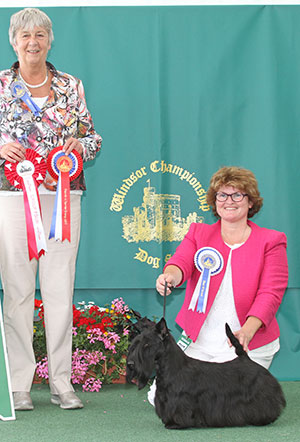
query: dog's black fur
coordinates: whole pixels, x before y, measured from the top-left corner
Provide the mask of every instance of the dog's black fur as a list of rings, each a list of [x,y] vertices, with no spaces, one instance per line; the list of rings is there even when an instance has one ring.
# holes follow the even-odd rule
[[[274,422],[279,416],[286,403],[281,387],[275,378],[264,368],[251,360],[231,331],[230,327],[226,324],[226,333],[236,350],[237,358],[231,361],[223,363],[213,363],[200,361],[189,357],[181,350],[168,330],[165,320],[161,319],[157,325],[151,321],[144,323],[141,334],[135,337],[130,346],[127,359],[127,381],[137,380],[138,388],[142,389],[147,383],[153,372],[156,371],[156,385],[155,406],[156,412],[168,429],[177,429],[191,427],[224,427],[254,425],[264,425]]]

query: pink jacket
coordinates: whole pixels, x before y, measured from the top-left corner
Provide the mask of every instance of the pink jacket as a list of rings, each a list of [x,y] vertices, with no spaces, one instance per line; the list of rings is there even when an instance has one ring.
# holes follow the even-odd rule
[[[269,343],[279,337],[279,328],[275,315],[278,309],[287,286],[288,276],[288,268],[286,250],[287,243],[285,234],[277,231],[259,227],[255,223],[248,221],[252,231],[247,241],[240,247],[232,251],[232,279],[235,305],[239,320],[242,326],[249,316],[257,316],[264,324],[254,336],[249,345],[250,350],[254,349]],[[192,340],[195,341],[212,305],[224,276],[230,249],[223,241],[221,235],[221,224],[219,220],[213,225],[193,223],[184,239],[165,267],[172,264],[180,268],[183,274],[183,278],[179,285],[187,281],[185,300],[177,316],[176,321]],[[189,303],[200,275],[194,264],[194,256],[196,251],[205,246],[211,246],[218,250],[223,257],[224,265],[220,273],[211,277],[206,312],[201,314],[188,309]],[[225,317],[224,319],[224,334],[225,332]]]

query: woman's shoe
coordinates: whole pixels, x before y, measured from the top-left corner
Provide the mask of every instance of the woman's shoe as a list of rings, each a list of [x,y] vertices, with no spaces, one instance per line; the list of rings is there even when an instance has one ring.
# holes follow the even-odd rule
[[[51,394],[51,403],[57,405],[61,405],[59,406],[63,409],[76,409],[83,408],[83,404],[80,399],[76,396],[74,392],[70,391],[62,394]]]
[[[30,395],[30,393],[28,392],[16,391],[18,392],[13,392],[14,409],[19,411],[22,410],[33,410],[34,408]]]

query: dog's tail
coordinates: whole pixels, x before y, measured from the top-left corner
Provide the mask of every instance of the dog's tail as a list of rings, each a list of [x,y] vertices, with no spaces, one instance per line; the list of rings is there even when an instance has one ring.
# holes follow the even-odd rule
[[[225,325],[226,334],[229,339],[231,343],[235,348],[236,355],[237,354],[239,357],[243,356],[247,356],[248,357],[247,353],[244,350],[238,339],[235,337],[231,330],[231,329],[227,323]]]

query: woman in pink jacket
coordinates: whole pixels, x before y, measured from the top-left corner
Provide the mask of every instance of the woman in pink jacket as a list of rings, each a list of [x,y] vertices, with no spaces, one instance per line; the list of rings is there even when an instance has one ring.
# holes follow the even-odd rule
[[[251,171],[236,167],[223,167],[212,176],[207,196],[207,200],[218,220],[214,225],[192,224],[186,236],[164,268],[164,272],[157,278],[156,287],[159,293],[163,296],[165,281],[168,285],[167,295],[171,293],[171,289],[187,281],[185,300],[176,320],[185,332],[185,351],[189,356],[206,361],[222,362],[236,357],[234,349],[229,346],[225,333],[225,322],[229,323],[235,335],[253,360],[269,369],[275,353],[279,350],[279,328],[275,316],[287,286],[288,270],[286,251],[286,237],[284,233],[260,227],[248,220],[262,208],[262,199],[258,190],[256,178]]]
[[[268,369],[275,354],[279,349],[279,328],[275,316],[287,286],[288,272],[286,249],[286,237],[284,233],[260,227],[248,220],[261,209],[263,200],[260,196],[255,176],[250,170],[234,167],[223,167],[212,176],[207,196],[208,203],[219,220],[213,225],[193,223],[185,237],[173,256],[167,263],[162,274],[157,278],[156,287],[160,294],[164,295],[165,281],[168,285],[167,294],[171,294],[171,289],[180,285],[187,281],[185,300],[175,321],[184,329],[179,344],[186,354],[196,359],[213,362],[222,362],[234,359],[236,355],[233,347],[229,345],[225,332],[225,323],[227,322],[251,359]],[[154,381],[148,394],[148,400],[153,406],[156,387]]]

